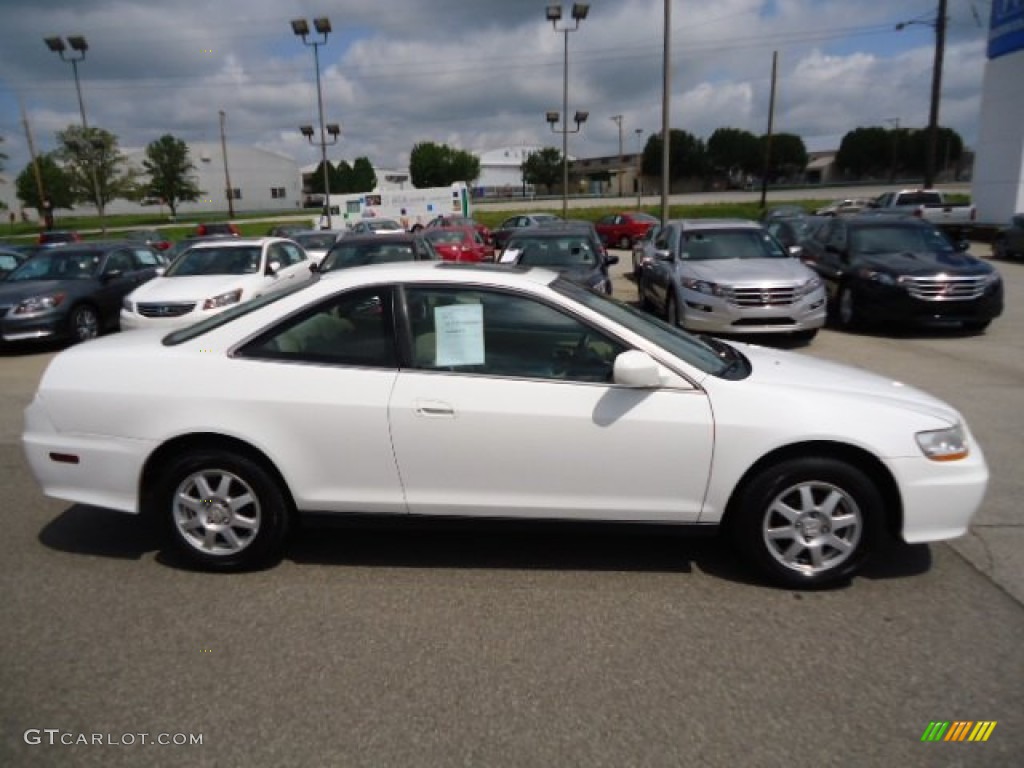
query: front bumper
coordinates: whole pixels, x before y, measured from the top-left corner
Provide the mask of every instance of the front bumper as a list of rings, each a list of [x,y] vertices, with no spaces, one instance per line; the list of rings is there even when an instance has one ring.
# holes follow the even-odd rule
[[[60,309],[21,315],[13,315],[10,310],[6,311],[0,319],[0,339],[7,342],[13,342],[38,339],[45,339],[65,336],[67,331],[67,314],[61,307]]]
[[[780,334],[815,330],[821,328],[826,323],[826,297],[822,289],[791,303],[759,306],[739,306],[719,297],[680,287],[685,329],[695,332],[730,334]]]
[[[883,285],[872,281],[864,281],[856,286],[856,297],[865,321],[873,323],[884,323],[922,327],[947,325],[957,323],[985,322],[1001,315],[1003,310],[1003,291],[1001,283],[991,287],[978,299],[947,299],[924,300],[911,296],[903,287]]]
[[[155,446],[142,441],[101,435],[72,435],[57,432],[39,399],[35,399],[25,410],[25,427],[22,437],[23,450],[32,473],[46,495],[58,499],[132,513],[139,513],[138,484],[145,458]]]

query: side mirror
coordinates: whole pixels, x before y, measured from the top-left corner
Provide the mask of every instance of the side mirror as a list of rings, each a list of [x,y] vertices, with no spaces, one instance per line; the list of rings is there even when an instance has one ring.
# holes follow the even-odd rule
[[[606,266],[610,266],[618,264],[620,260],[618,255],[613,254],[605,256],[604,262]]]
[[[656,388],[661,386],[660,366],[648,353],[637,350],[629,350],[618,355],[614,360],[613,373],[613,382],[619,385],[632,388]]]
[[[310,262],[309,267],[308,267],[310,272],[314,274],[318,272],[319,267],[317,262]]]
[[[662,250],[660,249],[655,251],[655,259],[662,261],[670,261],[675,260],[670,250]]]
[[[101,278],[102,282],[109,282],[115,279],[122,277],[124,273],[122,270],[113,270],[104,273]]]
[[[971,243],[967,240],[961,240],[956,243],[957,250],[961,252],[965,252],[969,251]]]
[[[788,246],[788,252],[791,257],[800,258],[803,254],[803,247],[799,245]]]
[[[266,275],[271,276],[276,276],[279,271],[281,267],[280,262],[276,261],[271,261],[267,266],[266,271]]]
[[[155,270],[155,276],[161,276],[165,273],[166,269],[167,268],[160,266],[162,267],[157,267]]]

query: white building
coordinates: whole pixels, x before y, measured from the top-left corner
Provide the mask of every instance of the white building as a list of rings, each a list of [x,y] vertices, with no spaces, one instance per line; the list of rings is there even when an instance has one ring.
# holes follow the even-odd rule
[[[178,207],[179,214],[207,212],[227,212],[229,207],[225,190],[229,177],[234,211],[294,211],[302,206],[300,167],[292,158],[259,148],[227,144],[227,163],[220,143],[189,143],[189,159],[195,168],[194,179],[202,192],[198,202],[181,202]],[[107,207],[109,214],[139,211],[139,203],[116,199]],[[141,171],[146,150],[125,151],[128,164]]]
[[[541,146],[520,145],[503,147],[475,153],[480,161],[480,176],[473,184],[477,196],[510,196],[523,195],[526,186],[523,180],[521,166],[531,153],[543,150]]]

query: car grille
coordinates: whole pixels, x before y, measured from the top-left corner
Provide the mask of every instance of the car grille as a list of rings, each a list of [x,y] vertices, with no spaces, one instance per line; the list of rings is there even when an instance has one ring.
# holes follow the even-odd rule
[[[787,306],[793,304],[796,299],[796,288],[792,286],[786,287],[754,288],[725,288],[725,299],[731,304],[742,307]]]
[[[196,306],[195,302],[189,302],[185,303],[137,303],[137,310],[140,315],[151,318],[168,318],[179,317],[192,311]]]
[[[939,276],[926,278],[916,277],[903,277],[901,281],[911,296],[918,299],[928,301],[964,301],[978,299],[984,294],[986,283],[986,276],[954,277]]]

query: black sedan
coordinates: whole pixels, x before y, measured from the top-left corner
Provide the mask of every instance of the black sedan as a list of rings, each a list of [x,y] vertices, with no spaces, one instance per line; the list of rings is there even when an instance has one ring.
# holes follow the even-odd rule
[[[966,253],[968,243],[954,243],[935,226],[915,217],[897,217],[865,214],[851,218],[836,217],[803,243],[803,260],[824,279],[829,298],[830,317],[841,327],[900,325],[937,326],[956,324],[967,330],[981,333],[1003,310],[1003,284],[1000,274],[990,264]]]
[[[613,288],[607,267],[618,263],[618,256],[609,255],[592,227],[574,226],[566,222],[565,226],[536,226],[511,236],[498,262],[523,266],[548,268],[558,272],[568,279],[610,296]]]
[[[534,227],[545,222],[554,222],[561,221],[561,217],[548,213],[539,212],[537,213],[523,213],[512,216],[504,220],[499,227],[492,231],[492,242],[497,252],[503,250],[511,237],[525,229]]]
[[[95,337],[105,330],[117,328],[122,299],[137,286],[155,276],[162,261],[153,249],[142,243],[120,242],[83,242],[45,250],[26,260],[0,282],[0,340],[7,342],[56,338],[84,341]]]

